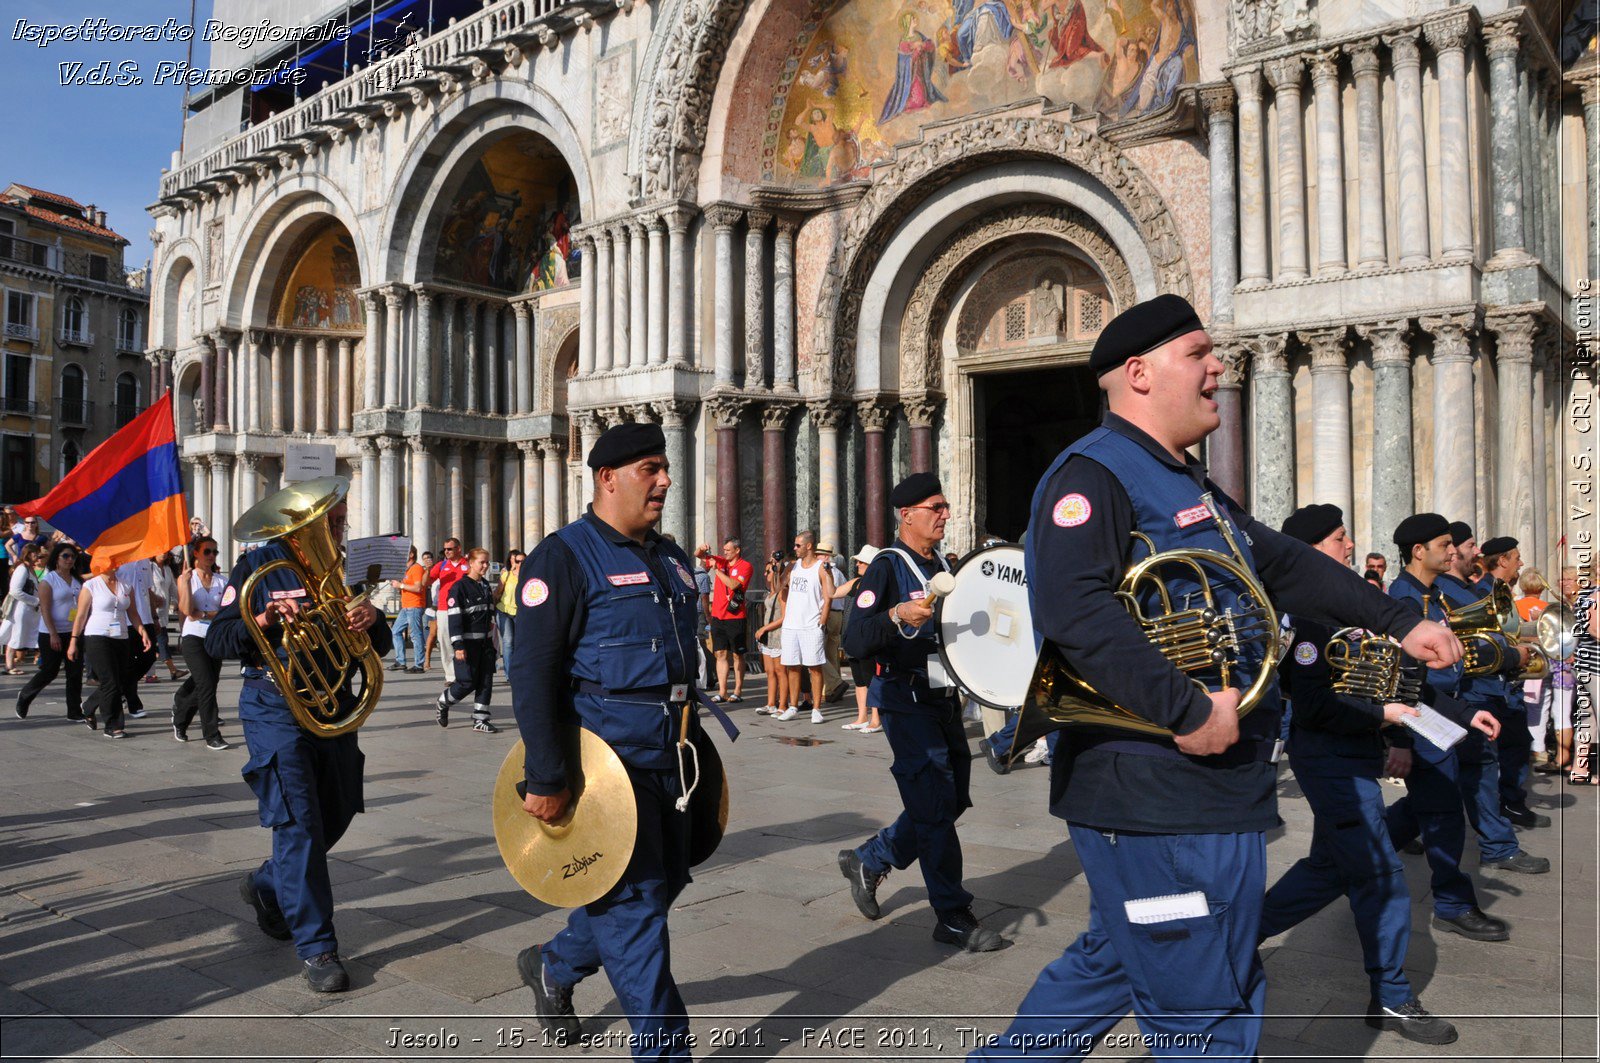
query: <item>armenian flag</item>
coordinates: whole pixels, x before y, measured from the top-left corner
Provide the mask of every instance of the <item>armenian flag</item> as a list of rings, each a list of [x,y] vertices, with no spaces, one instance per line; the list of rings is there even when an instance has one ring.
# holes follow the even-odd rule
[[[44,498],[15,507],[20,515],[37,516],[68,535],[92,556],[92,571],[100,574],[129,561],[151,557],[186,543],[188,536],[188,515],[182,486],[170,392],[89,454]]]

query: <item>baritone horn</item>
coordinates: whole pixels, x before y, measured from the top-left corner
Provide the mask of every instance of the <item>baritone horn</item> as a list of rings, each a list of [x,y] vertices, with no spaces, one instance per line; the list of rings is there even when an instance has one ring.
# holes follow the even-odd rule
[[[1510,589],[1504,581],[1496,579],[1490,592],[1480,600],[1456,610],[1445,604],[1446,624],[1462,643],[1464,672],[1468,676],[1496,675],[1504,671],[1509,663],[1509,655],[1517,638],[1518,613]]]
[[[365,593],[354,597],[345,583],[343,553],[330,530],[328,514],[348,493],[349,479],[330,477],[292,484],[252,507],[236,521],[231,532],[237,542],[280,542],[290,557],[269,560],[249,575],[240,592],[241,614],[262,660],[299,725],[314,737],[331,738],[359,729],[376,706],[384,683],[381,662],[367,634],[349,629],[345,613],[367,599]],[[280,620],[281,644],[276,651],[248,606],[258,582],[280,568],[292,572],[307,592],[295,617]],[[352,704],[345,708],[343,692],[358,673],[363,683]]]
[[[1289,638],[1265,590],[1243,556],[1229,526],[1208,493],[1202,497],[1231,553],[1206,549],[1176,549],[1156,553],[1152,540],[1138,532],[1133,534],[1151,553],[1129,567],[1115,594],[1137,622],[1142,632],[1176,668],[1189,674],[1197,686],[1210,693],[1200,674],[1217,680],[1223,688],[1231,686],[1242,663],[1256,664],[1256,673],[1242,696],[1238,711],[1241,718],[1259,706],[1276,686],[1275,672]],[[1067,726],[1092,726],[1171,738],[1173,732],[1115,703],[1089,685],[1048,642],[1038,660],[1019,719],[1014,751],[1048,732]],[[1219,608],[1208,568],[1231,579],[1241,589],[1237,607]],[[1176,602],[1172,584],[1176,572],[1193,579],[1195,589]]]
[[[1423,676],[1420,671],[1406,665],[1406,657],[1397,641],[1390,637],[1351,627],[1336,631],[1324,649],[1330,668],[1337,674],[1331,686],[1336,692],[1382,704],[1393,702],[1416,705],[1422,697]]]

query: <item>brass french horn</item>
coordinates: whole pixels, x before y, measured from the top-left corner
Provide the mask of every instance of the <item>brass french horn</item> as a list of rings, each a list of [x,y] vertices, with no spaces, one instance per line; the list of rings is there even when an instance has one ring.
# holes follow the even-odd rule
[[[327,515],[348,493],[349,479],[329,477],[292,484],[263,500],[238,518],[231,532],[237,542],[280,541],[291,557],[270,560],[253,571],[240,590],[241,615],[262,660],[299,725],[314,737],[331,738],[359,729],[376,706],[384,684],[381,661],[366,633],[350,630],[345,613],[367,598],[365,594],[352,597],[344,579],[343,554],[330,529]],[[274,648],[248,606],[259,580],[280,569],[288,569],[303,585],[307,594],[294,618],[281,621],[281,646]],[[358,672],[362,688],[347,708],[343,692]]]
[[[1416,705],[1422,696],[1423,674],[1415,667],[1406,667],[1406,657],[1397,641],[1391,637],[1349,627],[1336,631],[1325,647],[1325,656],[1335,676],[1331,686],[1336,692],[1382,704],[1392,702]]]
[[[1464,674],[1468,676],[1495,675],[1505,671],[1516,640],[1519,618],[1511,591],[1504,581],[1496,579],[1490,592],[1474,603],[1455,609],[1445,604],[1446,623],[1462,643]]]

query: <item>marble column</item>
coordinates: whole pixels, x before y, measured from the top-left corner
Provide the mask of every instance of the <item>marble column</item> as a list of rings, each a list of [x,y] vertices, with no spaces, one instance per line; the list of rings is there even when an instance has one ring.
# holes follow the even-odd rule
[[[521,471],[522,497],[519,509],[520,532],[524,551],[530,552],[545,536],[543,489],[544,482],[542,453],[534,440],[519,440],[516,445],[521,457]]]
[[[668,236],[667,276],[668,288],[666,354],[669,365],[687,363],[688,325],[692,295],[690,284],[692,269],[685,264],[685,248],[688,226],[692,216],[686,209],[674,209],[667,214]]]
[[[711,537],[719,542],[731,537],[741,537],[740,490],[738,432],[739,418],[748,401],[736,396],[714,396],[706,401],[716,433],[717,471],[716,526]]]
[[[214,379],[213,430],[219,432],[230,432],[232,423],[230,373],[232,357],[231,343],[228,334],[219,330],[213,337],[215,356]]]
[[[1383,37],[1390,50],[1395,98],[1397,161],[1397,194],[1396,213],[1399,229],[1399,266],[1424,264],[1431,259],[1427,178],[1424,151],[1426,132],[1423,115],[1422,87],[1418,29],[1408,28]]]
[[[585,505],[591,500],[593,491],[593,473],[584,462],[605,427],[598,410],[577,411],[569,416],[578,420],[580,451],[573,459],[578,465],[578,476],[580,487],[575,498],[569,499],[571,511],[576,515],[582,512]]]
[[[910,433],[910,469],[912,473],[937,471],[936,440],[934,426],[939,407],[938,400],[925,396],[909,396],[902,399],[902,405],[907,417]]]
[[[1471,192],[1469,172],[1468,115],[1465,50],[1471,20],[1465,11],[1459,11],[1426,24],[1424,32],[1435,53],[1439,96],[1439,111],[1441,244],[1443,257],[1470,256],[1473,251],[1471,216]]]
[[[744,319],[745,331],[745,367],[744,384],[747,388],[762,389],[767,388],[765,330],[764,326],[766,281],[765,260],[765,231],[773,216],[765,211],[752,211],[747,214],[745,257]]]
[[[384,288],[386,328],[385,333],[383,381],[383,405],[387,408],[398,409],[401,404],[401,370],[402,358],[401,347],[405,290],[397,285],[391,285]]]
[[[1389,553],[1394,529],[1414,511],[1411,353],[1409,341],[1410,323],[1403,319],[1358,326],[1357,332],[1371,344],[1373,381],[1373,437],[1371,523],[1373,543],[1368,547]]]
[[[1521,16],[1484,26],[1484,34],[1489,63],[1490,85],[1489,95],[1491,146],[1490,162],[1494,248],[1493,256],[1487,266],[1491,268],[1523,263],[1528,257],[1523,215],[1522,158],[1519,128],[1525,116],[1518,109],[1519,64]]]
[[[563,485],[566,466],[566,443],[562,440],[553,438],[539,441],[538,446],[543,458],[543,525],[546,535],[552,534],[564,525]]]
[[[1313,501],[1338,505],[1350,526],[1354,527],[1353,480],[1351,457],[1351,414],[1350,375],[1346,327],[1338,327],[1301,333],[1301,337],[1310,349],[1312,357],[1313,451]]]
[[[457,296],[442,293],[440,299],[441,321],[441,355],[440,378],[441,403],[444,409],[455,409],[457,402],[457,392],[455,384],[458,347],[462,331],[457,324]]]
[[[1472,340],[1473,317],[1469,314],[1422,318],[1419,324],[1434,336],[1432,414],[1434,455],[1432,509],[1452,520],[1473,520],[1477,511],[1475,406],[1474,389],[1474,350]]]
[[[379,465],[378,534],[392,534],[403,531],[400,515],[400,508],[403,479],[401,472],[401,454],[402,440],[395,436],[381,435],[375,438],[379,451]]]
[[[1308,274],[1308,262],[1305,197],[1305,168],[1302,126],[1302,84],[1305,59],[1300,55],[1291,55],[1266,63],[1266,74],[1276,94],[1277,128],[1278,217],[1278,281],[1304,279]]]
[[[674,535],[681,546],[689,544],[693,526],[691,518],[695,499],[692,487],[695,482],[689,451],[687,424],[695,405],[692,401],[673,399],[653,402],[653,410],[662,425],[666,444],[666,454],[674,483],[668,494],[662,524],[664,530]]]
[[[478,384],[480,336],[480,312],[484,301],[474,298],[463,298],[463,336],[464,344],[462,384],[464,407],[467,412],[474,413],[479,410],[480,389]]]
[[[435,401],[433,378],[434,347],[433,294],[425,286],[417,285],[412,288],[415,301],[415,345],[413,375],[413,406],[422,409],[433,408]]]
[[[630,311],[631,281],[629,255],[629,225],[621,224],[612,233],[612,307],[611,368],[620,369],[629,365],[632,329],[629,317]]]
[[[1262,285],[1271,280],[1267,249],[1267,218],[1265,139],[1266,121],[1261,88],[1261,72],[1259,67],[1251,67],[1234,73],[1231,80],[1238,98],[1239,176],[1239,192],[1240,286]]]
[[[1278,527],[1295,507],[1294,423],[1291,384],[1286,355],[1287,335],[1267,334],[1250,338],[1246,343],[1251,359],[1255,481],[1251,512],[1270,527]]]
[[[1544,329],[1540,341],[1534,344],[1530,396],[1532,453],[1537,456],[1537,463],[1532,470],[1533,490],[1533,548],[1529,550],[1525,562],[1545,569],[1545,553],[1554,537],[1550,535],[1549,506],[1550,497],[1547,487],[1548,467],[1553,464],[1543,456],[1550,454],[1549,444],[1546,376],[1549,364],[1548,357],[1550,329]]]
[[[211,482],[210,489],[213,517],[211,525],[213,537],[218,541],[219,558],[231,563],[235,553],[235,544],[232,538],[232,526],[235,518],[233,506],[233,455],[219,453],[211,455],[210,462]]]
[[[612,257],[612,240],[610,232],[604,229],[596,229],[593,234],[595,251],[594,288],[594,371],[604,373],[625,362],[625,352],[616,350],[613,332]]]
[[[1241,392],[1245,371],[1246,352],[1238,342],[1222,340],[1215,345],[1217,355],[1225,367],[1214,396],[1219,406],[1220,427],[1207,440],[1206,462],[1209,474],[1221,489],[1234,499],[1244,499],[1246,486],[1244,455],[1244,413]]]
[[[1510,535],[1525,543],[1537,543],[1534,525],[1535,499],[1534,480],[1536,473],[1533,424],[1538,411],[1534,403],[1534,343],[1541,322],[1532,313],[1490,317],[1485,324],[1495,334],[1497,354],[1497,506],[1495,534]],[[1539,454],[1539,460],[1549,460],[1549,455]]]
[[[645,366],[648,361],[648,303],[649,279],[645,271],[646,253],[646,226],[643,220],[635,218],[627,222],[625,227],[629,240],[629,270],[631,279],[628,294],[630,304],[628,314],[629,328],[628,365],[636,368]]]
[[[512,310],[515,317],[515,364],[516,404],[514,412],[518,414],[528,414],[533,412],[535,403],[535,380],[536,376],[532,336],[532,307],[526,300],[512,303]]]
[[[1383,170],[1383,123],[1379,58],[1374,39],[1348,45],[1356,91],[1357,160],[1359,192],[1358,249],[1358,269],[1381,269],[1387,265],[1384,175]]]
[[[892,532],[888,502],[888,454],[886,429],[893,413],[893,406],[884,399],[871,399],[857,404],[857,413],[863,428],[865,444],[864,494],[867,542],[881,548],[890,545]]]
[[[1595,74],[1583,83],[1581,91],[1582,95],[1586,177],[1589,193],[1586,198],[1587,222],[1587,276],[1600,279],[1600,74]]]
[[[262,405],[263,397],[262,364],[265,356],[263,349],[266,342],[265,334],[259,331],[251,331],[248,336],[247,375],[247,387],[245,421],[245,429],[251,432],[260,432],[264,430],[264,425]]]
[[[303,434],[309,432],[308,409],[310,402],[311,380],[306,337],[297,335],[293,341],[293,382],[287,397],[290,409],[290,425],[292,433]]]
[[[793,408],[792,404],[779,402],[763,405],[760,412],[762,427],[762,519],[764,532],[763,557],[770,557],[773,552],[784,550],[791,523],[786,504],[787,487],[792,477],[792,468],[786,460],[786,430]]]
[[[714,386],[731,386],[735,385],[734,280],[733,265],[734,229],[743,211],[726,205],[707,208],[706,215],[714,227],[715,292],[713,333],[714,339]],[[727,532],[719,530],[717,535],[726,536]]]
[[[1536,183],[1535,152],[1534,146],[1537,135],[1530,117],[1534,110],[1533,79],[1527,63],[1517,63],[1516,129],[1520,173],[1523,177],[1525,191],[1531,193]],[[1542,260],[1545,256],[1544,205],[1537,196],[1529,194],[1521,206],[1524,228],[1524,248]]]
[[[1236,239],[1238,232],[1238,217],[1235,175],[1237,169],[1234,136],[1234,112],[1235,94],[1231,87],[1224,85],[1201,90],[1200,100],[1207,116],[1210,187],[1211,271],[1211,327],[1233,321],[1233,290],[1238,282]]]
[[[363,359],[364,379],[362,402],[364,411],[381,407],[382,365],[383,302],[375,291],[369,290],[361,293],[360,297],[365,311],[365,329],[363,345]],[[281,412],[284,397],[281,392],[275,399],[275,430],[281,431],[283,422]],[[280,337],[275,354],[281,349],[283,341]]]
[[[1316,116],[1317,174],[1318,276],[1331,276],[1343,273],[1347,267],[1342,115],[1338,48],[1330,48],[1314,52],[1312,69]]]
[[[445,537],[464,538],[466,531],[466,485],[464,463],[463,444],[457,440],[451,440],[446,445],[446,481],[448,516],[449,523],[439,538],[441,543]]]
[[[808,403],[808,412],[817,429],[818,501],[818,525],[820,538],[842,551],[849,550],[852,545],[842,542],[843,528],[840,511],[840,466],[839,429],[845,418],[846,407],[832,400],[820,400]]]
[[[647,277],[647,308],[644,328],[648,363],[652,365],[666,364],[667,359],[667,340],[666,321],[668,313],[666,283],[667,269],[665,257],[666,247],[666,229],[662,217],[657,213],[646,220],[648,248]]]
[[[407,437],[411,459],[411,486],[409,504],[411,526],[409,532],[420,556],[421,552],[432,548],[435,541],[434,521],[436,514],[436,504],[434,496],[434,467],[433,448],[429,437],[417,434]]]
[[[359,530],[359,537],[370,537],[378,534],[378,501],[380,492],[378,454],[377,445],[373,437],[361,437],[356,441],[360,457],[357,489],[361,502],[360,519],[355,525]]]
[[[353,354],[352,341],[347,338],[342,338],[337,341],[338,364],[337,411],[336,422],[338,431],[347,434],[352,430],[353,420]]]
[[[598,268],[595,237],[586,232],[578,240],[580,256],[580,317],[578,363],[578,375],[585,376],[595,372],[596,355],[597,272]]]
[[[492,479],[492,444],[481,442],[476,446],[473,491],[476,502],[474,520],[474,540],[470,547],[481,546],[489,550],[492,558],[501,553],[497,539],[494,517],[496,497]]]
[[[261,456],[249,453],[239,454],[239,465],[236,473],[237,479],[238,511],[241,516],[258,503],[260,499],[260,470]]]
[[[314,424],[317,434],[325,436],[331,431],[330,408],[331,403],[330,358],[330,347],[327,337],[317,337],[315,344],[315,382],[313,395],[314,407]]]
[[[199,517],[209,526],[214,525],[214,516],[210,510],[210,458],[205,455],[196,455],[191,461],[191,470],[190,515]]]
[[[200,338],[201,352],[199,356],[199,381],[194,400],[200,405],[197,410],[196,425],[197,431],[203,434],[213,431],[215,398],[214,379],[215,348],[208,338]]]
[[[795,277],[795,239],[797,223],[788,218],[778,217],[774,246],[773,323],[774,372],[773,389],[781,394],[797,391]]]
[[[483,306],[483,313],[479,348],[480,392],[480,407],[483,412],[493,414],[501,412],[500,404],[505,393],[499,382],[501,362],[500,351],[501,331],[500,327],[501,305],[497,300],[485,300]]]
[[[503,540],[498,556],[502,557],[514,549],[526,549],[524,523],[525,501],[521,457],[514,446],[501,446],[501,478],[500,493],[506,503],[501,523]]]

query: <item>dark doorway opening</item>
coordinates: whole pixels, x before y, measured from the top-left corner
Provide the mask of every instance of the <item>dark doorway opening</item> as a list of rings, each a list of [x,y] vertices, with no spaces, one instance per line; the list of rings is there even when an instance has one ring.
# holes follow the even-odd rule
[[[1030,500],[1039,480],[1061,449],[1099,425],[1101,398],[1095,379],[1087,365],[974,375],[974,404],[980,455],[978,489],[979,533],[998,536],[1012,542],[1019,541],[1028,524]]]

